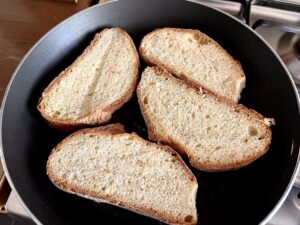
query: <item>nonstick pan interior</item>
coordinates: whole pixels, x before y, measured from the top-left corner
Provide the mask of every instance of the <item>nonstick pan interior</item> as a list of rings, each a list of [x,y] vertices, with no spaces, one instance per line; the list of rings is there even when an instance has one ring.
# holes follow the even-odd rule
[[[258,224],[269,214],[287,190],[297,163],[299,152],[299,141],[300,133],[299,110],[296,93],[290,77],[282,64],[266,44],[248,28],[229,16],[205,6],[180,0],[126,0],[92,7],[72,17],[55,28],[39,41],[25,57],[16,71],[3,104],[2,123],[2,145],[6,171],[11,185],[15,189],[36,222],[44,224],[76,224],[80,223],[91,224],[97,223],[102,224],[162,224],[157,221],[114,206],[101,204],[66,193],[54,187],[46,175],[45,167],[47,158],[52,148],[68,134],[51,129],[43,121],[37,111],[36,106],[39,96],[52,79],[75,59],[91,41],[95,33],[106,27],[120,27],[128,31],[138,46],[143,35],[156,28],[165,27],[195,28],[204,32],[221,44],[228,52],[241,62],[247,78],[246,87],[242,93],[241,103],[260,112],[265,116],[275,118],[276,126],[272,127],[273,139],[268,153],[250,165],[236,171],[220,173],[207,173],[192,169],[197,178],[199,185],[197,198],[198,224]],[[143,137],[147,137],[144,123],[135,97],[114,114],[111,122],[121,122],[128,132],[136,132]],[[146,66],[142,61],[140,72]]]

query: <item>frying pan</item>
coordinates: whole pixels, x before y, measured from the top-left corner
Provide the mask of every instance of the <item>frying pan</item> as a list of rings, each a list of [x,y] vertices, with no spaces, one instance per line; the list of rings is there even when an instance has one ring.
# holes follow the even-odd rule
[[[299,160],[300,121],[298,96],[290,75],[281,61],[271,48],[254,32],[248,27],[229,15],[206,6],[181,0],[125,0],[92,7],[71,17],[47,33],[27,54],[17,68],[11,80],[3,101],[1,119],[1,134],[3,163],[10,184],[25,208],[36,223],[43,224],[162,224],[157,221],[114,206],[96,203],[61,191],[54,187],[46,175],[45,167],[47,158],[52,148],[68,134],[50,128],[42,120],[36,109],[38,99],[44,89],[54,77],[75,59],[91,41],[95,33],[106,27],[120,27],[129,32],[137,46],[144,34],[158,27],[176,27],[200,29],[218,42],[232,55],[241,62],[247,78],[246,87],[242,93],[241,103],[260,112],[265,116],[275,118],[276,126],[272,127],[273,139],[268,153],[248,166],[236,171],[217,173],[207,173],[192,169],[199,183],[197,199],[198,224],[251,224],[266,223],[284,201],[292,185]],[[146,138],[145,126],[135,96],[134,98],[113,115],[111,122],[119,122],[125,125],[125,129],[129,132],[135,131],[141,136]],[[141,71],[146,66],[142,62]]]

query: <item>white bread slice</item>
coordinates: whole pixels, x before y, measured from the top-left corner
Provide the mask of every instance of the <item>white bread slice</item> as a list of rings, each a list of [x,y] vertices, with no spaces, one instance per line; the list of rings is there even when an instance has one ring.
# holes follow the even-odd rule
[[[241,91],[245,86],[245,75],[239,61],[234,60],[218,43],[203,33],[197,30],[172,28],[163,28],[161,29],[157,29],[145,36],[141,42],[139,50],[142,58],[150,65],[158,65],[163,67],[178,78],[182,78],[203,86],[210,90],[236,102],[239,100]]]
[[[169,147],[155,144],[147,141],[134,134],[125,133],[120,123],[99,128],[83,129],[71,135],[65,139],[52,150],[47,162],[47,173],[51,181],[59,188],[67,192],[100,202],[104,202],[126,208],[141,214],[155,218],[169,224],[188,225],[197,224],[196,199],[196,194],[198,186],[197,181],[192,173],[177,153]]]
[[[134,43],[128,34],[123,30],[119,28],[112,28],[110,29],[105,29],[101,32],[96,34],[94,39],[79,57],[67,68],[58,75],[43,92],[38,104],[38,109],[45,120],[53,127],[63,130],[67,130],[88,125],[97,125],[108,121],[114,112],[130,99],[136,87],[138,76],[139,58]]]
[[[266,153],[271,142],[271,130],[269,126],[273,119],[266,119],[258,113],[243,106],[226,99],[200,86],[197,86],[186,81],[175,78],[164,69],[159,67],[149,67],[142,73],[142,77],[137,89],[137,94],[142,113],[147,125],[149,138],[154,141],[158,141],[167,144],[180,153],[187,156],[192,166],[205,171],[223,171],[237,169],[250,163]]]

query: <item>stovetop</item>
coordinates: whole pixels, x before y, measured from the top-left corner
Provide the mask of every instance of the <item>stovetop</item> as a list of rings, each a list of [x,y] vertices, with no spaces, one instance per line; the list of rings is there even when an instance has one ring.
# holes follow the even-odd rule
[[[278,54],[286,65],[290,72],[294,80],[299,93],[300,91],[300,0],[238,0],[234,1],[216,0],[188,0],[197,3],[201,3],[224,11],[236,17],[256,30],[269,44]],[[300,225],[300,171],[299,171],[293,188],[284,203],[281,207],[268,223],[268,225]],[[16,223],[21,225],[28,224],[33,224],[28,218],[27,214],[18,201],[15,194],[12,192],[9,197],[7,203],[5,198],[1,198],[4,189],[7,193],[9,190],[7,184],[2,176],[3,172],[0,163],[0,211],[7,213],[15,219],[21,219],[22,222]],[[4,186],[1,191],[1,186]],[[4,207],[1,208],[1,203]],[[2,221],[0,216],[0,222]]]

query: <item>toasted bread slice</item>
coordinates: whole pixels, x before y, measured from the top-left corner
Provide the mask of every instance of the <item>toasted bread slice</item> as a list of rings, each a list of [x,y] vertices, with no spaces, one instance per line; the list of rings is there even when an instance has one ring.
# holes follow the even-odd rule
[[[108,121],[114,112],[130,99],[136,87],[138,76],[139,58],[134,43],[128,34],[123,30],[119,28],[112,28],[110,29],[105,29],[101,32],[97,34],[92,42],[76,60],[66,69],[57,76],[43,92],[38,104],[38,110],[50,126],[58,128],[62,130],[68,130],[89,125],[97,125]]]
[[[200,85],[210,90],[236,102],[238,102],[241,92],[245,85],[245,76],[242,68],[239,62],[235,60],[217,43],[212,39],[203,33],[197,30],[170,28],[163,28],[161,29],[157,29],[145,36],[141,42],[139,50],[142,58],[150,65],[158,65],[165,68],[174,75],[179,78],[183,78]]]
[[[137,89],[137,94],[142,113],[147,125],[149,138],[154,141],[159,141],[169,145],[180,153],[187,156],[192,166],[205,171],[225,171],[239,168],[252,162],[267,152],[269,146],[271,142],[271,130],[269,126],[273,119],[266,119],[258,113],[243,106],[226,99],[202,87],[191,84],[186,81],[175,78],[164,69],[157,67],[149,67],[142,73],[142,77]]]
[[[134,134],[125,133],[121,125],[116,124],[100,128],[83,129],[71,135],[65,139],[53,149],[47,163],[47,173],[51,181],[59,188],[67,192],[100,202],[104,202],[115,205],[134,211],[138,213],[155,218],[169,224],[187,225],[192,224],[196,224],[197,220],[196,203],[196,194],[198,186],[197,181],[192,173],[177,153],[169,147],[155,144],[147,141]]]

